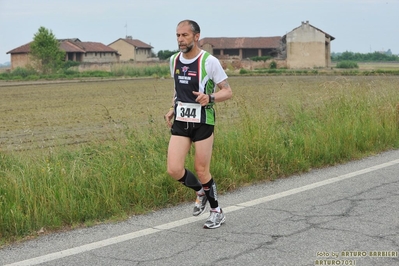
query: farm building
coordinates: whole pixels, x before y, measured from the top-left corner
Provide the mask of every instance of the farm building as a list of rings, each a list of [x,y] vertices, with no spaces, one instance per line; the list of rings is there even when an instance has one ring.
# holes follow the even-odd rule
[[[307,21],[302,23],[301,25],[290,32],[283,36],[282,40],[281,53],[286,61],[287,68],[323,68],[331,66],[331,41],[335,39],[335,38],[321,30],[313,26]]]
[[[66,56],[65,60],[70,61],[75,61],[85,63],[102,63],[119,62],[119,58],[120,56],[117,51],[101,43],[95,42],[81,42],[79,39],[76,38],[72,39],[62,39],[58,40],[60,44],[60,49],[66,51]],[[15,69],[17,67],[24,67],[28,65],[30,61],[29,55],[31,42],[16,48],[6,53],[11,55],[11,69]]]
[[[230,59],[241,60],[258,56],[271,56],[285,62],[282,64],[290,68],[322,68],[331,66],[331,41],[335,38],[321,30],[311,25],[306,21],[300,26],[294,29],[282,37],[248,37],[226,38],[222,37],[218,38],[204,38],[200,40],[200,47],[209,52],[219,59]]]
[[[132,36],[127,36],[125,39],[121,38],[115,41],[108,45],[110,47],[116,50],[121,55],[120,58],[121,61],[148,61],[152,56],[152,46],[145,43],[141,41],[136,39],[132,39]]]
[[[229,38],[224,37],[220,38],[204,38],[200,40],[200,47],[205,50],[212,54],[216,57],[220,59],[238,59],[240,60],[258,56],[270,56],[274,57],[277,56],[280,45],[281,37],[249,37]]]

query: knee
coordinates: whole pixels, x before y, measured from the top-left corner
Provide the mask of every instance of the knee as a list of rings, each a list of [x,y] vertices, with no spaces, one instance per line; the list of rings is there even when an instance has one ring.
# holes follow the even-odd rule
[[[172,177],[177,180],[178,180],[183,177],[185,171],[184,168],[179,168],[171,166],[168,166],[167,169],[167,173]]]
[[[209,169],[203,166],[196,166],[195,169],[197,175],[199,180],[201,180],[202,183],[205,180],[209,179],[208,176],[210,176]]]

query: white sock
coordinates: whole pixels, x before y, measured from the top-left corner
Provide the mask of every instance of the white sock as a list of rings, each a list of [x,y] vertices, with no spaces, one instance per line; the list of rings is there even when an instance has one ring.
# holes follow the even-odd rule
[[[220,207],[219,206],[216,208],[211,208],[211,212],[212,211],[220,213],[221,211]]]
[[[202,196],[205,194],[204,190],[202,187],[201,190],[197,191],[196,192],[197,195]]]

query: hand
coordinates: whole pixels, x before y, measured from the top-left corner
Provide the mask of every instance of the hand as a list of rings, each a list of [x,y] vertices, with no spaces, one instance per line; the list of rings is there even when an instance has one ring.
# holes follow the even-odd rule
[[[197,96],[196,101],[196,102],[200,103],[201,106],[206,106],[209,102],[209,95],[202,93],[194,91],[193,90],[193,94]]]
[[[173,127],[172,126],[172,120],[174,116],[174,109],[170,109],[168,113],[164,116],[165,121],[166,121],[169,128]]]

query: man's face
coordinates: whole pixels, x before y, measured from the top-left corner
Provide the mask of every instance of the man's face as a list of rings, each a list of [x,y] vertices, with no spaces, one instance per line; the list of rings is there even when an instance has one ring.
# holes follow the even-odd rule
[[[191,26],[187,23],[183,23],[177,26],[176,34],[179,50],[184,53],[187,53],[191,51],[195,44],[198,40],[199,36],[199,34],[194,35],[192,31]]]

